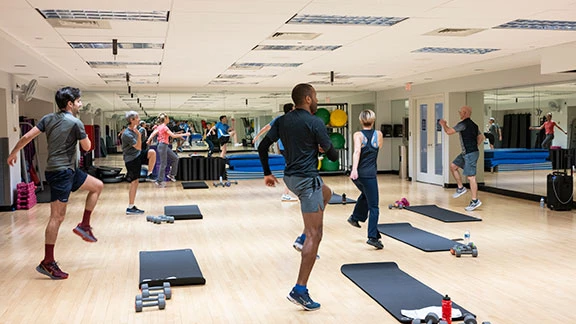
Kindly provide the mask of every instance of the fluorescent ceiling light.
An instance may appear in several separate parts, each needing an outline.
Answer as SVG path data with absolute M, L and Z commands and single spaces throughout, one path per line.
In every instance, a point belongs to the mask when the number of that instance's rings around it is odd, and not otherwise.
M 495 27 L 493 28 L 498 29 L 520 29 L 553 30 L 572 31 L 576 31 L 576 21 L 566 21 L 544 20 L 532 20 L 518 19 Z
M 366 16 L 349 16 L 327 15 L 296 15 L 287 22 L 289 24 L 317 24 L 340 25 L 359 25 L 382 26 L 392 26 L 404 20 L 408 19 L 408 17 L 388 17 Z
M 169 18 L 169 11 L 119 11 L 97 10 L 74 10 L 52 9 L 44 9 L 46 10 L 36 9 L 45 19 L 83 20 L 117 20 L 140 21 L 160 21 L 167 22 Z
M 484 48 L 453 48 L 431 47 L 426 47 L 411 51 L 414 53 L 425 53 L 448 54 L 466 54 L 473 55 L 484 54 L 495 51 L 497 51 L 500 49 Z
M 112 48 L 112 42 L 69 42 L 68 44 L 75 49 L 108 49 Z M 165 44 L 161 43 L 118 43 L 118 48 L 125 49 L 163 49 Z
M 237 69 L 256 70 L 260 69 L 264 67 L 291 68 L 298 67 L 303 64 L 301 63 L 235 63 L 229 68 L 232 69 Z
M 343 45 L 258 45 L 252 50 L 258 50 L 279 51 L 333 51 L 341 47 Z
M 161 62 L 127 62 L 105 61 L 87 61 L 87 64 L 93 67 L 106 67 L 125 66 L 129 65 L 144 66 L 152 66 L 161 65 Z

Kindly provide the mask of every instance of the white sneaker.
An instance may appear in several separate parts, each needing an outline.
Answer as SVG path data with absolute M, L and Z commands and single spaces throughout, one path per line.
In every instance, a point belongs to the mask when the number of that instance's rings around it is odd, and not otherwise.
M 469 206 L 465 207 L 465 210 L 468 211 L 472 211 L 476 209 L 477 208 L 482 205 L 482 203 L 478 198 L 476 202 L 472 201 L 470 202 Z
M 294 198 L 289 195 L 285 194 L 283 194 L 281 200 L 284 201 L 296 201 L 298 200 Z
M 453 194 L 453 198 L 457 198 L 461 196 L 467 192 L 467 189 L 464 187 L 460 188 L 457 188 L 456 192 Z
M 171 175 L 167 175 L 167 178 L 171 180 L 169 181 L 176 182 L 177 181 L 175 177 Z
M 235 143 L 234 146 L 237 147 L 244 145 L 241 143 Z

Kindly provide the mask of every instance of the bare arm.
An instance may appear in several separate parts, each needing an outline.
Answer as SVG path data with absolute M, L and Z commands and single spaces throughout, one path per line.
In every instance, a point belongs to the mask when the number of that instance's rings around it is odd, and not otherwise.
M 456 133 L 458 133 L 452 127 L 448 126 L 447 125 L 447 121 L 443 119 L 442 118 L 439 122 L 441 126 L 442 126 L 444 130 L 447 135 L 452 135 Z
M 254 138 L 253 141 L 254 144 L 260 136 L 261 136 L 271 128 L 270 124 L 267 124 L 262 128 Z
M 560 129 L 563 133 L 567 134 L 567 132 L 562 129 L 556 122 L 555 125 L 558 129 Z
M 82 149 L 83 150 L 87 152 L 88 151 L 91 149 L 91 142 L 88 136 L 85 138 L 80 140 L 80 145 Z
M 477 146 L 480 146 L 484 141 L 484 135 L 481 133 L 480 132 L 477 136 Z
M 7 162 L 10 166 L 14 166 L 16 162 L 18 152 L 23 148 L 31 141 L 41 133 L 41 132 L 35 125 L 32 129 L 22 136 L 13 149 L 10 154 L 7 160 Z
M 540 130 L 544 128 L 544 124 L 540 125 L 542 126 L 536 127 L 529 127 L 529 130 Z
M 381 149 L 383 145 L 383 135 L 381 131 L 376 131 L 378 135 L 378 143 L 379 149 Z
M 158 133 L 158 128 L 156 128 L 151 134 L 146 142 L 149 145 L 153 139 Z
M 358 170 L 357 170 L 359 162 L 361 150 L 362 140 L 362 136 L 363 136 L 361 132 L 355 132 L 353 136 L 354 144 L 354 151 L 352 156 L 353 160 L 352 171 L 351 169 L 350 178 L 355 181 L 358 177 Z

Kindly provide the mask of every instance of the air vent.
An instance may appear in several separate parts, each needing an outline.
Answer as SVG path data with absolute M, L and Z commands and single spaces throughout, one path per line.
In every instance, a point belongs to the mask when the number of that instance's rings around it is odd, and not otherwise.
M 316 38 L 322 34 L 319 33 L 289 32 L 276 32 L 271 36 L 267 39 L 280 40 L 311 40 Z
M 463 37 L 468 36 L 482 31 L 485 29 L 471 28 L 440 28 L 429 32 L 424 34 L 424 35 L 433 36 L 450 36 Z
M 110 23 L 108 21 L 96 20 L 76 20 L 54 19 L 46 19 L 51 26 L 55 28 L 60 28 L 83 29 L 111 29 Z

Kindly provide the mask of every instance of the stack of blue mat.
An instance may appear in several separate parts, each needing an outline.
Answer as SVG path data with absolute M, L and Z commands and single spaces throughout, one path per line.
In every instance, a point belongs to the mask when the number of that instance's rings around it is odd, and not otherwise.
M 231 155 L 227 156 L 229 168 L 227 172 L 228 179 L 232 180 L 247 179 L 254 179 L 263 178 L 263 171 L 258 154 L 239 154 L 235 155 Z M 283 155 L 274 154 L 269 155 L 269 163 L 272 173 L 277 177 L 283 177 L 283 173 L 285 166 L 285 161 Z
M 534 170 L 552 170 L 552 165 L 549 160 L 549 151 L 545 149 L 532 149 L 512 148 L 510 149 L 505 149 L 485 150 L 484 157 L 485 167 L 490 169 L 497 168 L 498 171 Z

